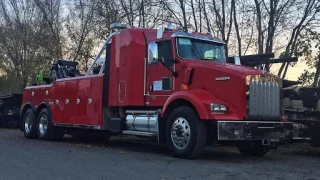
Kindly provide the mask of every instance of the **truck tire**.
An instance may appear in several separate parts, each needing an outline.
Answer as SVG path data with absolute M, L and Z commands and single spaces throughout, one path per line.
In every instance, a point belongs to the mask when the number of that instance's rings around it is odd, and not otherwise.
M 239 152 L 246 156 L 256 156 L 258 157 L 263 156 L 269 152 L 271 147 L 262 145 L 261 141 L 243 141 L 241 142 L 237 142 L 235 145 Z
M 35 139 L 37 136 L 37 124 L 36 117 L 34 112 L 30 107 L 23 115 L 23 121 L 22 128 L 25 138 L 30 139 Z
M 45 108 L 43 108 L 40 112 L 37 119 L 37 131 L 38 139 L 43 140 L 53 140 L 55 137 L 54 128 L 51 124 L 51 117 L 49 111 Z
M 196 158 L 200 156 L 206 144 L 207 132 L 206 126 L 203 121 L 201 121 L 196 112 L 192 107 L 183 106 L 175 109 L 169 116 L 166 126 L 166 142 L 168 147 L 175 157 L 189 159 Z

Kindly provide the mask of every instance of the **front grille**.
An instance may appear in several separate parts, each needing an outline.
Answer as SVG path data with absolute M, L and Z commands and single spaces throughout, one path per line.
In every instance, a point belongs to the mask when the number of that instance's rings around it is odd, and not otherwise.
M 254 117 L 261 118 L 266 117 L 270 118 L 275 117 L 280 117 L 281 113 L 280 112 L 280 103 L 281 105 L 280 98 L 280 88 L 278 83 L 276 82 L 251 81 L 250 80 L 249 89 L 249 113 L 248 113 L 250 117 Z

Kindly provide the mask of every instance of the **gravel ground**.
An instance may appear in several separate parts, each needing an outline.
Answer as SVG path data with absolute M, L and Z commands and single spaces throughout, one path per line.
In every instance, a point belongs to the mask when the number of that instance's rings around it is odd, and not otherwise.
M 25 139 L 21 131 L 10 129 L 0 129 L 0 179 L 4 179 L 8 180 L 15 179 L 70 179 L 74 180 L 87 179 L 94 180 L 125 179 L 154 180 L 193 179 L 286 179 L 320 179 L 320 172 L 318 168 L 320 164 L 320 149 L 312 148 L 305 144 L 296 144 L 280 148 L 273 150 L 264 157 L 258 158 L 249 158 L 241 155 L 232 147 L 210 147 L 206 149 L 200 159 L 192 160 L 185 160 L 172 157 L 166 150 L 164 146 L 155 144 L 147 140 L 128 137 L 116 137 L 111 139 L 106 147 L 101 142 L 81 143 L 73 141 L 67 138 L 59 142 L 50 142 Z

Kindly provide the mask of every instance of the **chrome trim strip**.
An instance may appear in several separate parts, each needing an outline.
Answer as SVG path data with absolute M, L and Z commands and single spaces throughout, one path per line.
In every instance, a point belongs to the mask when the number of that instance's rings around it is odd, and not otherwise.
M 100 129 L 100 126 L 93 125 L 77 124 L 61 123 L 54 123 L 54 126 L 69 127 L 79 128 L 88 129 Z
M 144 63 L 144 96 L 149 95 L 149 94 L 150 93 L 146 94 L 146 89 L 147 83 L 146 85 L 147 81 L 146 77 L 147 69 L 147 58 L 144 58 L 145 62 Z
M 129 114 L 136 114 L 134 113 L 143 114 L 153 114 L 157 112 L 156 110 L 151 111 L 153 110 L 148 111 L 150 110 L 127 110 L 126 113 Z
M 126 130 L 122 132 L 122 134 L 131 135 L 145 136 L 150 137 L 155 137 L 159 135 L 156 133 L 150 132 L 136 131 Z

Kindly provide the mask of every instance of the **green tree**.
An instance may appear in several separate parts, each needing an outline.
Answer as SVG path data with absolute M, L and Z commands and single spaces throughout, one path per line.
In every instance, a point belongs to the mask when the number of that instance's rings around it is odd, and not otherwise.
M 294 50 L 294 55 L 297 56 L 301 57 L 302 62 L 306 63 L 308 67 L 308 69 L 304 70 L 304 71 L 299 78 L 299 80 L 302 84 L 303 85 L 308 86 L 319 87 L 320 67 L 320 33 L 319 31 L 318 33 L 316 29 L 306 29 L 306 30 L 302 32 L 300 40 L 297 42 L 297 46 Z

